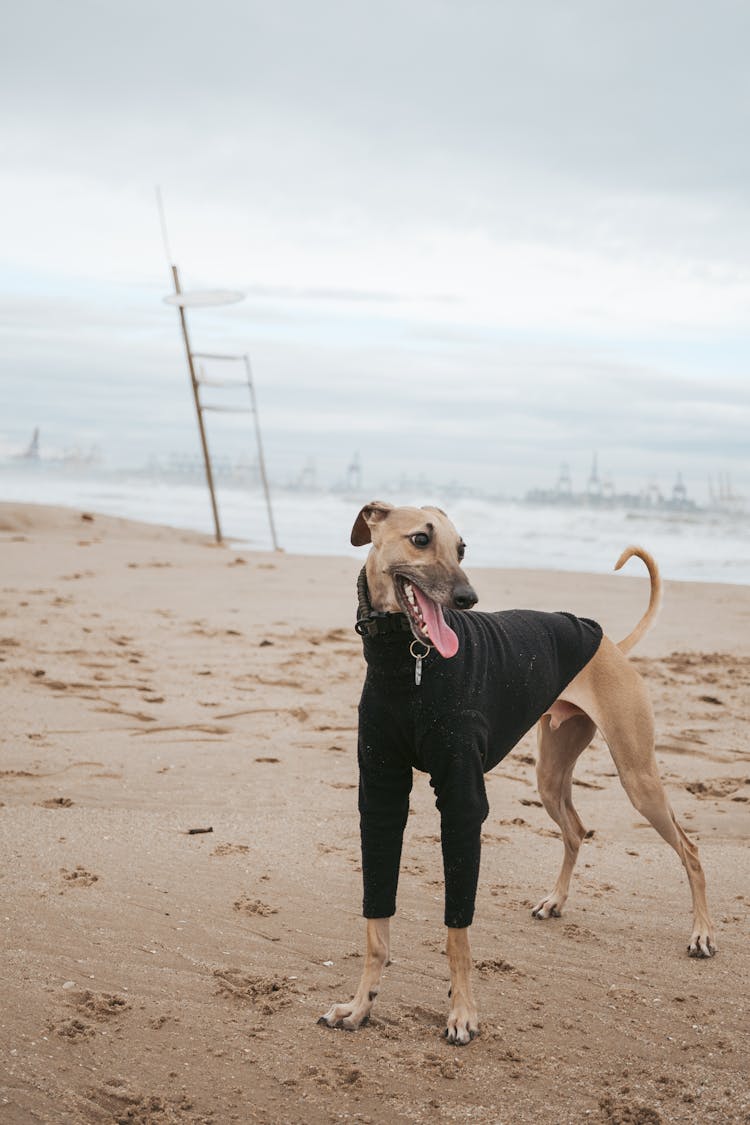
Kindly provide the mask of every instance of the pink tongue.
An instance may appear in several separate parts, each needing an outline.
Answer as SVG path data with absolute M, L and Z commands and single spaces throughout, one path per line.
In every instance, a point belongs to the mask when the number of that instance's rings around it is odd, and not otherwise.
M 425 595 L 417 586 L 413 585 L 414 593 L 423 617 L 428 629 L 430 642 L 444 658 L 451 658 L 457 653 L 459 645 L 458 637 L 445 621 L 441 607 Z

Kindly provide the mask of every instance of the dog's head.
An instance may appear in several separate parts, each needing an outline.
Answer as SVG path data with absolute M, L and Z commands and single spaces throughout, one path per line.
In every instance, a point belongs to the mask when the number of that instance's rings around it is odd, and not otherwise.
M 443 608 L 467 610 L 477 603 L 477 595 L 461 567 L 466 545 L 446 514 L 439 508 L 394 507 L 380 501 L 373 501 L 363 507 L 356 519 L 351 534 L 351 543 L 356 546 L 372 543 L 366 566 L 371 602 L 374 609 L 386 612 L 406 613 L 414 638 L 434 646 L 443 657 L 452 657 L 458 650 L 458 637 L 444 619 Z

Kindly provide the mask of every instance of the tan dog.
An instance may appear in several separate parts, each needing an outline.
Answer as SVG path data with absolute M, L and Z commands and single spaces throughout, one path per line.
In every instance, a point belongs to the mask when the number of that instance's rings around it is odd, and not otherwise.
M 715 951 L 714 929 L 707 907 L 704 876 L 697 850 L 678 823 L 666 797 L 655 761 L 653 712 L 645 684 L 625 655 L 651 626 L 660 604 L 661 584 L 656 564 L 647 552 L 631 546 L 619 558 L 616 569 L 635 554 L 645 562 L 652 582 L 648 611 L 629 636 L 617 644 L 603 636 L 594 654 L 554 701 L 539 713 L 537 774 L 540 798 L 563 835 L 564 859 L 555 887 L 531 912 L 536 919 L 558 917 L 567 898 L 571 877 L 585 831 L 572 803 L 572 778 L 575 762 L 599 729 L 607 742 L 625 790 L 634 806 L 674 849 L 685 867 L 692 896 L 694 922 L 689 947 L 691 957 L 711 957 Z M 389 638 L 379 649 L 402 660 L 403 646 L 411 646 L 410 670 L 425 661 L 425 677 L 448 668 L 457 649 L 461 621 L 491 624 L 513 614 L 456 614 L 449 611 L 470 609 L 477 597 L 461 567 L 465 544 L 445 513 L 435 508 L 397 508 L 375 501 L 361 509 L 352 532 L 352 544 L 372 543 L 365 570 L 372 612 L 364 617 L 361 603 L 358 630 L 364 634 L 367 656 L 369 633 L 409 628 L 403 640 Z M 367 916 L 365 961 L 361 979 L 352 1002 L 334 1004 L 318 1022 L 354 1031 L 368 1019 L 389 954 L 389 917 Z M 451 1043 L 466 1044 L 478 1033 L 477 1010 L 472 993 L 469 927 L 448 925 L 447 945 L 451 982 L 451 1004 L 445 1034 Z M 542 620 L 564 616 L 585 625 L 595 625 L 567 615 L 532 615 Z M 420 688 L 409 687 L 404 699 L 420 700 Z M 363 735 L 360 731 L 360 766 Z

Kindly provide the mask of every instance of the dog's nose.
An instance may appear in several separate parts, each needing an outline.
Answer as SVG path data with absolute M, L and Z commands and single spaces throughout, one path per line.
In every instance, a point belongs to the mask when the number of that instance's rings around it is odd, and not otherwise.
M 472 608 L 478 600 L 477 596 L 473 588 L 468 584 L 454 587 L 453 598 L 453 602 L 455 609 L 464 610 Z

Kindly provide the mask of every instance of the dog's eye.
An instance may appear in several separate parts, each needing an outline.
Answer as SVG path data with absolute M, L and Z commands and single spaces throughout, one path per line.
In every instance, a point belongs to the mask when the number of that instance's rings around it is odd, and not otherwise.
M 465 555 L 466 545 L 462 540 L 458 545 L 457 550 L 458 560 L 463 561 Z
M 419 548 L 424 548 L 428 546 L 430 542 L 430 538 L 429 535 L 423 532 L 414 533 L 410 538 L 413 545 Z

